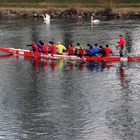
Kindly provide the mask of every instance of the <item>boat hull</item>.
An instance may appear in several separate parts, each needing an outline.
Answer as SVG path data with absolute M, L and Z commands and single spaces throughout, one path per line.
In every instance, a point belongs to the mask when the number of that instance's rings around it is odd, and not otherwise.
M 37 58 L 52 59 L 58 59 L 73 60 L 88 61 L 117 61 L 115 62 L 120 61 L 140 61 L 140 57 L 132 57 L 120 58 L 119 56 L 103 57 L 93 57 L 85 56 L 82 58 L 78 57 L 78 56 L 62 55 L 58 55 L 44 54 L 37 52 L 32 52 L 29 50 L 18 49 L 10 48 L 0 48 L 0 51 L 3 52 L 11 54 L 18 56 L 31 57 Z

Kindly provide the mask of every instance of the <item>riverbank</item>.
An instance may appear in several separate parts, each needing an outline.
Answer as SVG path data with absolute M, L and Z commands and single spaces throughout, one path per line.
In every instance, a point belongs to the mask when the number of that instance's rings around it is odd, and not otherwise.
M 75 7 L 59 8 L 58 7 L 56 8 L 49 6 L 51 7 L 43 8 L 22 8 L 4 7 L 0 7 L 0 17 L 3 18 L 7 17 L 14 18 L 20 18 L 18 17 L 27 18 L 37 18 L 41 17 L 41 14 L 45 14 L 46 13 L 50 15 L 52 19 L 53 18 L 70 18 L 74 19 L 83 18 L 90 18 L 92 14 L 95 18 L 102 19 L 119 19 L 117 18 L 125 19 L 129 19 L 140 18 L 140 8 L 112 8 L 114 9 L 108 8 L 79 8 Z

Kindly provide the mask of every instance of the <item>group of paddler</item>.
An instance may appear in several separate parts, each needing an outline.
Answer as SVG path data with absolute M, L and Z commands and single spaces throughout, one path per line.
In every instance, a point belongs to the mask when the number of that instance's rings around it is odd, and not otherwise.
M 113 55 L 113 51 L 112 50 L 109 46 L 108 44 L 104 46 L 99 45 L 96 43 L 93 47 L 91 44 L 87 44 L 87 47 L 85 48 L 82 47 L 80 43 L 78 43 L 74 46 L 71 42 L 71 45 L 70 43 L 68 49 L 66 49 L 66 47 L 60 42 L 54 43 L 56 42 L 51 41 L 50 40 L 48 44 L 45 43 L 41 40 L 39 40 L 37 44 L 34 42 L 29 46 L 33 46 L 32 47 L 31 51 L 34 52 L 38 52 L 46 54 L 50 53 L 51 55 L 60 54 L 58 55 L 63 55 L 63 52 L 66 52 L 68 56 L 69 55 L 75 55 L 81 57 L 85 55 L 86 56 L 90 56 L 90 57 L 94 56 L 103 57 L 110 57 L 108 56 Z M 123 57 L 123 52 L 125 45 L 125 39 L 122 34 L 121 36 L 120 34 L 120 39 L 118 43 L 118 46 L 115 48 L 118 49 L 119 47 L 119 51 L 120 57 Z

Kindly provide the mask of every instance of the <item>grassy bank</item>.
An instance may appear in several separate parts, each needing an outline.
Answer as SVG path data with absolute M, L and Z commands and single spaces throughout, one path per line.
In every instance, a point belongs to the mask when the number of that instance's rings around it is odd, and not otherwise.
M 134 18 L 140 18 L 140 0 L 133 0 L 133 2 L 129 0 L 0 0 L 0 17 L 6 17 L 4 16 L 13 17 L 22 17 L 26 18 L 31 17 L 39 17 L 43 13 L 49 13 L 52 19 L 53 18 L 73 18 L 77 19 L 79 17 L 85 18 L 89 18 L 92 14 L 94 17 L 101 18 L 127 18 L 125 19 Z
M 113 8 L 140 8 L 140 0 L 108 0 L 1 0 L 0 3 L 0 7 L 19 7 L 26 8 L 31 7 L 46 8 L 50 7 L 63 8 L 71 7 L 86 8 L 104 8 L 108 7 Z

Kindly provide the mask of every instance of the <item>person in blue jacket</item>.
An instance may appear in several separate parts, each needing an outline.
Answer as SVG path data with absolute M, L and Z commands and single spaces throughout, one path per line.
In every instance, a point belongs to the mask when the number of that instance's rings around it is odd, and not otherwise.
M 94 53 L 93 49 L 93 46 L 90 45 L 92 44 L 88 44 L 86 45 L 90 48 L 86 51 L 86 55 L 91 57 L 91 55 L 92 57 Z
M 99 56 L 100 54 L 100 49 L 97 43 L 96 43 L 94 47 L 93 48 L 93 56 Z

